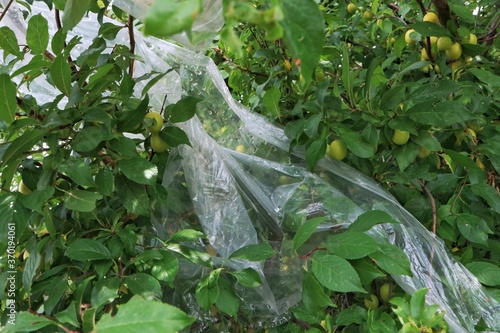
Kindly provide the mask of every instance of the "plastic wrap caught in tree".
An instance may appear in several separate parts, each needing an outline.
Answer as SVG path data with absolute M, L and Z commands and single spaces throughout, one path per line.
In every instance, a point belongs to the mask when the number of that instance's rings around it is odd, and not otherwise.
M 320 161 L 314 173 L 306 169 L 303 152 L 297 149 L 290 152 L 290 142 L 282 129 L 271 124 L 263 117 L 250 112 L 233 99 L 215 64 L 209 58 L 155 38 L 143 37 L 136 31 L 136 53 L 140 60 L 136 62 L 135 76 L 151 73 L 169 73 L 159 79 L 149 91 L 151 107 L 160 112 L 164 104 L 172 104 L 186 96 L 199 98 L 195 117 L 179 125 L 188 135 L 191 146 L 184 145 L 171 155 L 163 176 L 163 185 L 169 190 L 169 205 L 156 207 L 152 222 L 159 238 L 168 238 L 172 231 L 199 225 L 207 237 L 213 261 L 235 270 L 254 269 L 263 283 L 257 287 L 236 286 L 243 316 L 254 322 L 277 324 L 289 318 L 291 310 L 302 298 L 303 260 L 294 256 L 292 242 L 296 232 L 305 222 L 317 217 L 323 217 L 315 233 L 306 245 L 313 246 L 340 230 L 345 229 L 363 213 L 377 210 L 389 214 L 399 224 L 385 224 L 369 230 L 379 244 L 392 244 L 404 251 L 410 260 L 412 276 L 395 275 L 394 280 L 410 294 L 423 287 L 428 288 L 427 301 L 444 309 L 452 333 L 472 332 L 481 318 L 493 330 L 500 331 L 500 305 L 484 291 L 477 279 L 448 253 L 442 241 L 428 231 L 377 183 L 344 164 L 327 158 Z M 207 273 L 201 267 L 186 263 L 181 265 L 173 300 L 202 321 L 209 318 L 195 300 L 196 281 Z M 98 33 L 95 16 L 88 15 L 68 35 L 81 37 L 81 43 L 72 50 L 72 56 L 77 57 L 88 48 Z M 229 258 L 242 247 L 268 242 L 279 255 L 257 262 Z M 52 101 L 57 94 L 45 80 L 36 80 L 20 90 L 43 102 Z M 14 28 L 21 38 L 26 31 L 16 18 L 21 14 L 12 9 L 1 23 Z M 137 1 L 118 0 L 114 3 L 138 18 L 145 14 L 135 6 Z M 122 29 L 108 45 L 129 44 L 127 32 Z M 52 15 L 43 3 L 32 6 L 33 14 L 40 13 L 46 18 Z M 141 82 L 134 86 L 138 95 L 147 83 Z M 52 23 L 49 34 L 54 35 L 58 28 Z

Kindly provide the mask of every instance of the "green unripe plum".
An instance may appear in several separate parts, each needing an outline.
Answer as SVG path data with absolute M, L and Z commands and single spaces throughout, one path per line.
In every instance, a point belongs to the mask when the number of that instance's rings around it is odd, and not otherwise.
M 409 132 L 401 130 L 396 129 L 394 132 L 392 139 L 392 142 L 397 145 L 405 145 L 408 141 L 410 137 L 410 136 Z
M 354 14 L 356 12 L 357 8 L 357 6 L 355 4 L 351 3 L 347 6 L 347 10 L 350 14 Z
M 363 15 L 364 19 L 369 21 L 370 20 L 373 18 L 373 13 L 371 11 L 367 10 L 363 13 Z
M 159 132 L 162 129 L 164 122 L 162 117 L 161 114 L 160 114 L 156 112 L 150 112 L 146 114 L 145 118 L 148 119 L 154 119 L 155 123 L 147 128 L 150 132 L 155 133 Z
M 453 43 L 447 51 L 446 49 L 446 54 L 449 59 L 452 60 L 456 60 L 460 58 L 462 54 L 462 49 L 461 45 L 457 42 L 455 43 Z
M 160 136 L 159 133 L 156 132 L 151 135 L 151 137 L 150 144 L 153 150 L 157 152 L 158 153 L 162 153 L 168 150 L 169 146 Z
M 343 141 L 338 139 L 333 141 L 328 145 L 326 154 L 330 157 L 340 161 L 344 159 L 347 155 L 347 147 Z
M 32 191 L 26 186 L 22 180 L 21 180 L 18 187 L 19 192 L 26 195 L 31 193 Z
M 448 37 L 440 37 L 437 41 L 437 47 L 440 51 L 444 51 L 448 50 L 451 46 L 452 44 L 452 40 Z
M 423 158 L 427 157 L 430 153 L 430 150 L 425 147 L 421 146 L 420 145 L 418 152 L 418 156 L 419 158 Z
M 370 297 L 370 299 L 365 298 L 364 300 L 364 304 L 367 309 L 372 310 L 376 310 L 379 306 L 379 300 L 377 296 L 373 294 L 371 294 Z
M 380 287 L 379 291 L 380 297 L 382 300 L 382 301 L 387 303 L 390 300 L 391 296 L 391 283 L 387 282 Z

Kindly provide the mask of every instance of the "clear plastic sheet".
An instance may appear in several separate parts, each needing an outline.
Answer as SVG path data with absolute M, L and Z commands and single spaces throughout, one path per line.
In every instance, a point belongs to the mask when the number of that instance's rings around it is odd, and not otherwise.
M 136 64 L 136 76 L 153 71 L 162 72 L 175 68 L 150 90 L 152 108 L 159 112 L 166 96 L 167 103 L 174 103 L 184 96 L 195 96 L 203 99 L 194 118 L 180 125 L 189 137 L 192 147 L 182 146 L 176 151 L 172 151 L 163 181 L 169 192 L 169 206 L 155 208 L 152 224 L 160 238 L 187 227 L 201 228 L 207 235 L 210 247 L 215 251 L 214 263 L 220 263 L 236 250 L 247 245 L 268 241 L 279 254 L 260 264 L 233 260 L 225 264 L 236 269 L 251 267 L 258 271 L 265 283 L 259 288 L 246 288 L 235 286 L 242 303 L 242 316 L 254 323 L 273 325 L 289 320 L 290 311 L 301 299 L 301 273 L 303 261 L 293 256 L 290 243 L 295 230 L 308 218 L 316 216 L 328 216 L 328 222 L 320 226 L 309 242 L 312 246 L 351 223 L 362 213 L 371 210 L 384 210 L 402 224 L 378 226 L 370 231 L 380 243 L 389 242 L 403 249 L 410 259 L 413 277 L 393 276 L 399 285 L 410 294 L 422 287 L 428 287 L 427 300 L 429 304 L 439 304 L 446 313 L 451 332 L 461 333 L 474 332 L 474 326 L 482 318 L 492 331 L 500 332 L 500 304 L 488 295 L 474 276 L 452 258 L 441 240 L 427 230 L 378 184 L 345 164 L 326 158 L 321 160 L 315 173 L 309 172 L 305 167 L 303 152 L 299 150 L 289 151 L 290 142 L 281 129 L 269 123 L 265 118 L 250 112 L 233 99 L 216 67 L 209 58 L 161 40 L 142 36 L 136 31 L 136 52 L 143 60 Z M 200 319 L 201 324 L 210 325 L 210 317 L 195 304 L 194 290 L 197 279 L 207 273 L 200 267 L 185 263 L 181 267 L 172 301 Z M 82 44 L 74 50 L 75 55 L 85 50 L 97 34 L 96 16 L 89 15 L 70 34 L 82 36 Z M 32 95 L 40 102 L 52 100 L 57 92 L 41 77 L 27 88 L 23 85 L 21 92 Z M 20 14 L 14 6 L 1 23 L 15 29 L 19 39 L 26 30 Z M 134 0 L 116 0 L 115 4 L 139 18 L 143 12 L 135 12 Z M 44 4 L 35 1 L 33 8 L 34 15 L 41 12 L 44 17 L 53 17 Z M 128 44 L 128 35 L 122 30 L 113 43 Z M 53 23 L 50 27 L 51 35 L 57 30 Z

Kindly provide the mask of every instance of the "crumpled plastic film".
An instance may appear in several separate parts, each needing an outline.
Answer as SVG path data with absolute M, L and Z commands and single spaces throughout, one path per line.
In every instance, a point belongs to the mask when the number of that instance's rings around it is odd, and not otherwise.
M 169 38 L 193 50 L 199 51 L 203 51 L 211 44 L 212 40 L 223 26 L 224 22 L 222 10 L 222 0 L 203 0 L 203 10 L 193 23 L 191 40 L 186 33 L 177 34 Z M 146 17 L 147 12 L 151 6 L 157 0 L 114 0 L 112 4 L 142 20 Z
M 291 310 L 301 299 L 301 272 L 304 260 L 294 257 L 291 244 L 294 233 L 301 224 L 313 217 L 323 216 L 327 218 L 305 246 L 313 247 L 333 233 L 339 232 L 364 212 L 371 210 L 384 210 L 401 224 L 378 226 L 369 232 L 381 243 L 391 243 L 404 250 L 411 262 L 413 277 L 393 276 L 399 285 L 409 293 L 423 287 L 428 287 L 427 300 L 429 304 L 439 304 L 446 313 L 451 332 L 462 333 L 473 332 L 480 318 L 494 331 L 500 331 L 500 304 L 488 295 L 475 277 L 451 256 L 441 240 L 427 230 L 378 184 L 345 164 L 326 158 L 320 161 L 315 173 L 306 170 L 303 151 L 297 149 L 289 152 L 290 143 L 282 129 L 271 124 L 263 117 L 250 112 L 233 99 L 215 65 L 210 59 L 194 52 L 158 39 L 142 36 L 136 30 L 136 53 L 143 60 L 136 62 L 136 76 L 151 72 L 163 72 L 173 69 L 150 90 L 151 106 L 159 112 L 166 96 L 168 105 L 186 95 L 202 98 L 194 118 L 180 125 L 190 139 L 192 147 L 184 146 L 172 151 L 162 182 L 170 193 L 168 207 L 156 206 L 152 222 L 157 236 L 164 238 L 182 228 L 199 228 L 207 234 L 209 244 L 190 244 L 194 247 L 211 247 L 214 263 L 220 264 L 236 250 L 247 245 L 267 242 L 279 253 L 261 264 L 232 259 L 224 263 L 228 268 L 239 269 L 250 267 L 259 272 L 264 284 L 257 288 L 235 287 L 241 302 L 242 316 L 253 323 L 278 324 L 287 320 Z M 197 279 L 209 272 L 205 269 L 186 263 L 181 266 L 171 301 L 210 326 L 210 317 L 195 304 L 194 292 Z M 81 36 L 81 43 L 73 52 L 77 55 L 89 47 L 98 30 L 95 15 L 89 15 L 69 34 Z M 21 92 L 33 95 L 38 102 L 51 100 L 58 94 L 41 76 L 28 87 L 22 86 Z M 0 24 L 12 27 L 21 38 L 26 30 L 22 18 L 13 6 Z M 41 13 L 45 17 L 53 17 L 44 3 L 34 2 L 33 14 Z M 128 45 L 128 34 L 122 30 L 110 45 L 116 43 Z M 134 0 L 116 0 L 114 4 L 133 11 Z M 49 20 L 51 36 L 57 31 L 54 23 Z M 139 93 L 142 88 L 139 83 L 136 88 Z M 29 61 L 27 57 L 21 66 Z

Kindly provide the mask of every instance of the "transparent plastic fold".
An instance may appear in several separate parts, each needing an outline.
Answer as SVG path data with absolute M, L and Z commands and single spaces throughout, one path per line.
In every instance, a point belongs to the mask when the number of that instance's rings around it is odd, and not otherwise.
M 384 189 L 372 180 L 344 164 L 327 158 L 321 160 L 314 174 L 306 169 L 302 150 L 289 151 L 290 143 L 282 129 L 271 124 L 263 117 L 247 110 L 232 97 L 214 63 L 207 57 L 158 39 L 142 36 L 136 30 L 136 53 L 143 60 L 136 62 L 135 77 L 150 72 L 163 72 L 173 69 L 150 90 L 151 106 L 159 113 L 166 97 L 167 104 L 174 103 L 184 96 L 201 97 L 195 117 L 179 125 L 188 135 L 192 147 L 184 145 L 172 151 L 163 179 L 163 185 L 169 190 L 169 206 L 154 207 L 152 223 L 158 236 L 164 238 L 182 228 L 199 228 L 204 231 L 214 252 L 214 262 L 234 269 L 253 268 L 261 275 L 264 284 L 257 288 L 235 287 L 242 304 L 241 311 L 245 319 L 268 325 L 279 324 L 289 319 L 291 310 L 301 299 L 302 266 L 305 262 L 292 254 L 291 241 L 297 228 L 309 218 L 317 216 L 328 217 L 305 246 L 313 246 L 333 233 L 340 231 L 368 210 L 384 210 L 401 224 L 376 226 L 370 232 L 378 242 L 394 244 L 403 250 L 410 259 L 413 277 L 393 276 L 398 284 L 410 294 L 423 287 L 429 288 L 427 298 L 428 304 L 439 304 L 446 313 L 451 332 L 462 333 L 473 332 L 480 318 L 494 331 L 500 331 L 500 304 L 488 295 L 475 277 L 462 265 L 453 259 L 441 240 L 427 230 Z M 209 271 L 186 262 L 182 263 L 172 301 L 205 323 L 211 319 L 196 304 L 194 293 L 196 281 Z M 279 254 L 261 263 L 227 259 L 233 252 L 245 246 L 267 241 Z M 82 36 L 81 44 L 72 51 L 76 55 L 86 49 L 97 35 L 96 17 L 90 14 L 69 34 Z M 52 100 L 58 93 L 41 77 L 28 87 L 22 86 L 21 91 L 34 97 L 40 102 Z M 0 24 L 13 28 L 20 37 L 27 30 L 14 6 Z M 138 17 L 145 14 L 137 11 L 139 1 L 115 0 L 114 4 Z M 42 13 L 44 17 L 53 17 L 44 3 L 34 2 L 33 14 Z M 122 30 L 111 44 L 128 44 L 128 34 Z M 57 31 L 54 23 L 49 20 L 51 36 Z M 143 89 L 139 84 L 135 87 L 138 93 Z M 210 16 L 203 22 L 211 22 Z

